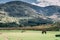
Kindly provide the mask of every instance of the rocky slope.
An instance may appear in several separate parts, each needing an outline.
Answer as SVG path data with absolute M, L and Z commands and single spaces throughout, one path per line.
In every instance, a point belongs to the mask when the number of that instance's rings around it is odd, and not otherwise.
M 34 25 L 47 24 L 47 23 L 52 23 L 52 19 L 48 18 L 48 17 L 46 17 L 46 15 L 44 15 L 44 11 L 42 10 L 42 14 L 40 13 L 41 12 L 40 10 L 40 7 L 29 4 L 21 1 L 11 1 L 11 2 L 7 2 L 8 3 L 2 4 L 0 5 L 0 24 L 4 26 L 16 26 L 17 25 L 17 26 L 34 26 Z M 11 24 L 13 24 L 11 25 Z M 39 8 L 39 9 L 38 9 Z M 38 10 L 39 10 L 39 11 Z M 40 12 L 39 12 L 40 11 Z

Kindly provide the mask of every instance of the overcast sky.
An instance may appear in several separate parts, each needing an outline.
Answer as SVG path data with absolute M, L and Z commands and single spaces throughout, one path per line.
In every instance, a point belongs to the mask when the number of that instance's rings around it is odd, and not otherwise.
M 52 5 L 56 5 L 60 6 L 60 0 L 20 0 L 18 1 L 22 1 L 30 3 L 34 5 L 45 7 L 46 6 Z M 15 1 L 13 0 L 0 0 L 0 3 L 6 3 L 4 2 Z

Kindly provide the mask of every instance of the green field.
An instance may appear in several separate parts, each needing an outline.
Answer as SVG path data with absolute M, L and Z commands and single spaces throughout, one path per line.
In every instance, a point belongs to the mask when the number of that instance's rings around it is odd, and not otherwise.
M 21 33 L 21 30 L 0 30 L 0 40 L 60 40 L 60 37 L 55 37 L 56 34 L 60 34 L 60 31 L 47 31 L 47 34 L 42 34 L 41 31 L 33 31 L 29 30 L 31 31 L 27 30 L 29 31 L 26 30 L 25 32 Z

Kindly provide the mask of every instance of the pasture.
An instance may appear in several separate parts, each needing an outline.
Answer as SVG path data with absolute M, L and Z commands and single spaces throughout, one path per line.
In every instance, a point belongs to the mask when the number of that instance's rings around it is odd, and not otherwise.
M 0 40 L 60 40 L 60 37 L 55 37 L 56 34 L 60 34 L 60 31 L 47 31 L 47 34 L 42 34 L 41 31 L 34 31 L 30 30 L 26 30 L 22 33 L 21 31 L 23 30 L 0 30 Z

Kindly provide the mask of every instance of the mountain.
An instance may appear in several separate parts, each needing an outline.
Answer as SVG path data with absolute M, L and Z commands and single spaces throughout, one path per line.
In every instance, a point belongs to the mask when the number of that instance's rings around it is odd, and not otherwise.
M 40 14 L 41 14 L 46 17 L 52 19 L 54 21 L 55 20 L 56 21 L 60 21 L 60 6 L 54 5 L 47 6 L 45 7 L 41 7 L 33 5 L 34 6 L 29 6 L 31 7 L 35 10 Z
M 60 21 L 60 6 L 52 5 L 51 6 L 41 7 L 39 8 L 38 6 L 37 12 L 39 12 L 39 13 L 44 15 L 48 17 L 49 18 L 50 18 L 55 21 Z
M 44 16 L 44 12 L 46 15 L 46 12 L 44 11 L 45 9 L 42 7 L 40 7 L 30 4 L 20 1 L 10 1 L 12 2 L 8 2 L 4 4 L 0 4 L 0 27 L 6 26 L 4 27 L 8 26 L 12 27 L 12 26 L 16 27 L 14 26 L 31 26 L 43 24 L 47 24 L 48 22 L 48 24 L 52 23 L 52 19 L 49 18 L 45 15 Z M 47 10 L 47 12 L 48 12 L 48 11 Z M 42 13 L 42 14 L 41 15 L 41 13 Z M 42 9 L 43 9 L 43 10 L 42 10 Z

